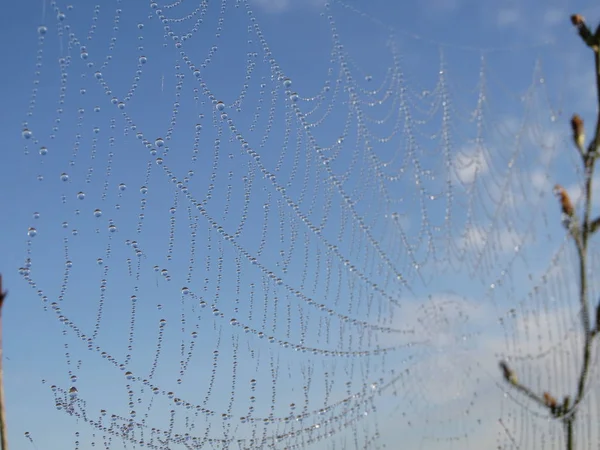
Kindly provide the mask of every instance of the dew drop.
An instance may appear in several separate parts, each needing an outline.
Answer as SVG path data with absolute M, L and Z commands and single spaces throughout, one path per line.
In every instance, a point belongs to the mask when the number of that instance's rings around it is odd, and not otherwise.
M 93 214 L 94 214 L 95 218 L 96 216 L 97 218 L 102 216 L 102 211 L 99 209 L 95 209 Z
M 119 191 L 125 191 L 126 189 L 126 185 L 124 183 L 120 183 L 118 187 Z
M 296 93 L 292 93 L 290 96 L 290 100 L 293 102 L 297 102 L 299 99 L 299 95 Z
M 28 139 L 30 139 L 31 138 L 33 133 L 28 129 L 24 129 L 22 132 L 22 134 L 23 138 Z
M 146 186 L 142 186 L 140 189 L 140 193 L 144 195 L 148 192 L 148 188 Z
M 292 80 L 288 78 L 285 78 L 283 82 L 284 87 L 287 88 L 291 87 L 292 83 Z
M 40 215 L 40 213 L 38 212 L 34 212 L 33 214 L 33 218 L 35 219 L 39 219 Z
M 84 200 L 85 198 L 85 193 L 80 191 L 79 193 L 78 191 L 77 198 L 80 200 Z
M 113 224 L 110 224 L 108 228 L 109 232 L 113 233 L 117 231 L 117 227 Z
M 61 180 L 65 182 L 69 180 L 69 176 L 66 173 L 62 173 L 60 177 Z
M 41 147 L 39 151 L 39 154 L 43 156 L 47 155 L 48 151 L 49 150 L 45 147 Z
M 225 108 L 225 104 L 223 102 L 219 101 L 216 105 L 216 109 L 219 111 L 223 111 Z
M 100 71 L 96 71 L 94 75 L 97 80 L 98 78 L 98 80 L 102 79 L 102 73 Z
M 139 63 L 141 64 L 145 64 L 147 61 L 147 57 L 145 56 L 140 56 L 139 59 Z
M 45 35 L 47 32 L 47 27 L 42 25 L 43 26 L 39 26 L 37 30 L 39 35 Z
M 35 237 L 37 235 L 37 231 L 36 228 L 30 227 L 29 226 L 28 232 L 29 233 L 27 233 L 29 237 Z
M 164 140 L 161 138 L 157 138 L 155 141 L 155 146 L 158 147 L 163 147 L 164 145 Z

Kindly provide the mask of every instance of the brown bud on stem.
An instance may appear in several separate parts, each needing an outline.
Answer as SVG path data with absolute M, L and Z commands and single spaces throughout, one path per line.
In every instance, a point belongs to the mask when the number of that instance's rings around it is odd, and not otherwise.
M 569 217 L 572 217 L 574 214 L 574 208 L 569 196 L 566 190 L 561 186 L 557 184 L 554 188 L 555 193 L 559 198 L 561 205 L 562 212 Z
M 558 405 L 557 399 L 547 392 L 544 392 L 543 396 L 545 405 L 549 408 L 552 414 L 556 414 Z
M 574 26 L 578 28 L 584 25 L 585 25 L 585 20 L 583 16 L 579 14 L 575 14 L 571 16 L 571 21 Z
M 557 401 L 552 395 L 547 392 L 544 392 L 543 396 L 544 398 L 545 405 L 551 408 L 555 408 L 557 405 Z
M 503 373 L 504 379 L 510 383 L 513 384 L 517 384 L 518 380 L 515 373 L 510 369 L 508 365 L 505 361 L 500 361 L 499 365 Z
M 579 115 L 575 114 L 571 120 L 571 124 L 573 135 L 573 139 L 577 147 L 583 152 L 585 137 L 584 123 Z

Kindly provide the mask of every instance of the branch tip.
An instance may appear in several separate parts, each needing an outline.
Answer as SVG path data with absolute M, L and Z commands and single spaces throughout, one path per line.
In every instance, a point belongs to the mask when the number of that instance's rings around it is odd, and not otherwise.
M 597 38 L 591 31 L 587 25 L 583 16 L 579 14 L 575 14 L 571 16 L 571 20 L 572 24 L 576 27 L 580 36 L 585 43 L 596 51 L 598 47 Z
M 570 18 L 572 23 L 575 27 L 580 28 L 581 26 L 585 26 L 585 20 L 583 16 L 579 14 L 572 14 Z
M 503 373 L 504 379 L 508 382 L 514 385 L 518 384 L 518 380 L 516 375 L 515 373 L 508 365 L 505 361 L 500 361 L 499 365 Z

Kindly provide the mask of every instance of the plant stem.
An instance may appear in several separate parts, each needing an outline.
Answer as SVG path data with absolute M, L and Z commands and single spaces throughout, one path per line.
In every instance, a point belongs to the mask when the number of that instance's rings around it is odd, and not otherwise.
M 566 444 L 566 450 L 574 450 L 573 430 L 573 426 L 574 422 L 571 417 L 564 422 L 565 426 Z
M 585 173 L 584 188 L 584 218 L 579 235 L 576 241 L 579 259 L 579 271 L 581 319 L 584 337 L 583 352 L 583 359 L 579 377 L 576 396 L 574 402 L 567 412 L 567 416 L 563 419 L 565 428 L 567 450 L 574 450 L 574 423 L 577 415 L 578 407 L 584 398 L 587 379 L 589 372 L 593 339 L 596 335 L 590 323 L 588 294 L 587 259 L 588 242 L 591 232 L 592 187 L 595 164 L 600 143 L 600 55 L 596 46 L 594 50 L 595 62 L 595 72 L 598 107 L 595 133 L 586 153 L 582 155 Z M 594 327 L 599 326 L 595 323 Z
M 585 170 L 585 204 L 584 219 L 582 227 L 580 244 L 578 244 L 580 264 L 580 293 L 581 315 L 584 337 L 583 360 L 578 385 L 576 397 L 571 410 L 574 410 L 583 399 L 590 365 L 592 341 L 594 336 L 590 322 L 588 297 L 587 288 L 587 251 L 589 235 L 590 235 L 592 196 L 593 191 L 592 187 L 594 167 L 600 142 L 600 55 L 597 50 L 594 51 L 595 61 L 595 70 L 598 104 L 598 113 L 594 137 L 589 146 L 587 153 L 584 158 Z
M 574 141 L 582 160 L 584 168 L 584 204 L 583 219 L 580 226 L 568 195 L 564 189 L 558 185 L 563 215 L 568 218 L 567 227 L 577 249 L 579 262 L 579 294 L 580 316 L 583 334 L 582 362 L 577 385 L 577 390 L 572 405 L 567 395 L 561 405 L 557 405 L 556 399 L 546 392 L 543 397 L 518 382 L 516 376 L 504 361 L 499 364 L 504 373 L 505 380 L 534 401 L 548 408 L 553 417 L 561 420 L 564 428 L 566 450 L 575 450 L 574 427 L 579 407 L 585 396 L 586 385 L 589 375 L 591 361 L 592 347 L 595 338 L 600 332 L 600 304 L 597 308 L 594 324 L 592 326 L 589 312 L 588 289 L 588 248 L 589 238 L 599 227 L 600 217 L 591 221 L 594 168 L 596 160 L 600 155 L 600 25 L 593 35 L 581 15 L 576 14 L 571 17 L 572 24 L 576 26 L 584 42 L 594 51 L 597 104 L 597 116 L 594 136 L 586 150 L 584 146 L 584 134 L 583 121 L 578 115 L 574 115 L 571 122 Z

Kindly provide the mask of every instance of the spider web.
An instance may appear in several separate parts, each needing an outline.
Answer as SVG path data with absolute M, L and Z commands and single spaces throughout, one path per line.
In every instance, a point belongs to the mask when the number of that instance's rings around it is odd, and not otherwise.
M 22 132 L 34 195 L 22 276 L 37 293 L 44 316 L 47 356 L 54 363 L 41 365 L 45 395 L 35 401 L 57 408 L 50 413 L 79 448 L 364 448 L 475 448 L 562 448 L 561 426 L 503 384 L 496 363 L 505 358 L 531 389 L 568 395 L 577 378 L 580 342 L 576 291 L 577 259 L 565 236 L 551 191 L 555 180 L 569 187 L 575 199 L 579 178 L 561 112 L 563 79 L 546 75 L 555 46 L 541 46 L 535 59 L 530 48 L 483 50 L 442 44 L 395 30 L 349 4 L 337 1 L 319 6 L 308 27 L 294 29 L 287 39 L 272 39 L 273 20 L 246 0 L 130 4 L 119 0 L 97 5 L 50 3 L 51 23 L 40 27 L 33 88 Z M 593 383 L 577 423 L 577 437 L 590 448 L 598 439 L 597 383 Z M 46 438 L 33 422 L 25 435 L 35 445 Z M 592 267 L 597 267 L 597 251 L 592 248 Z M 597 379 L 595 359 L 590 380 Z

